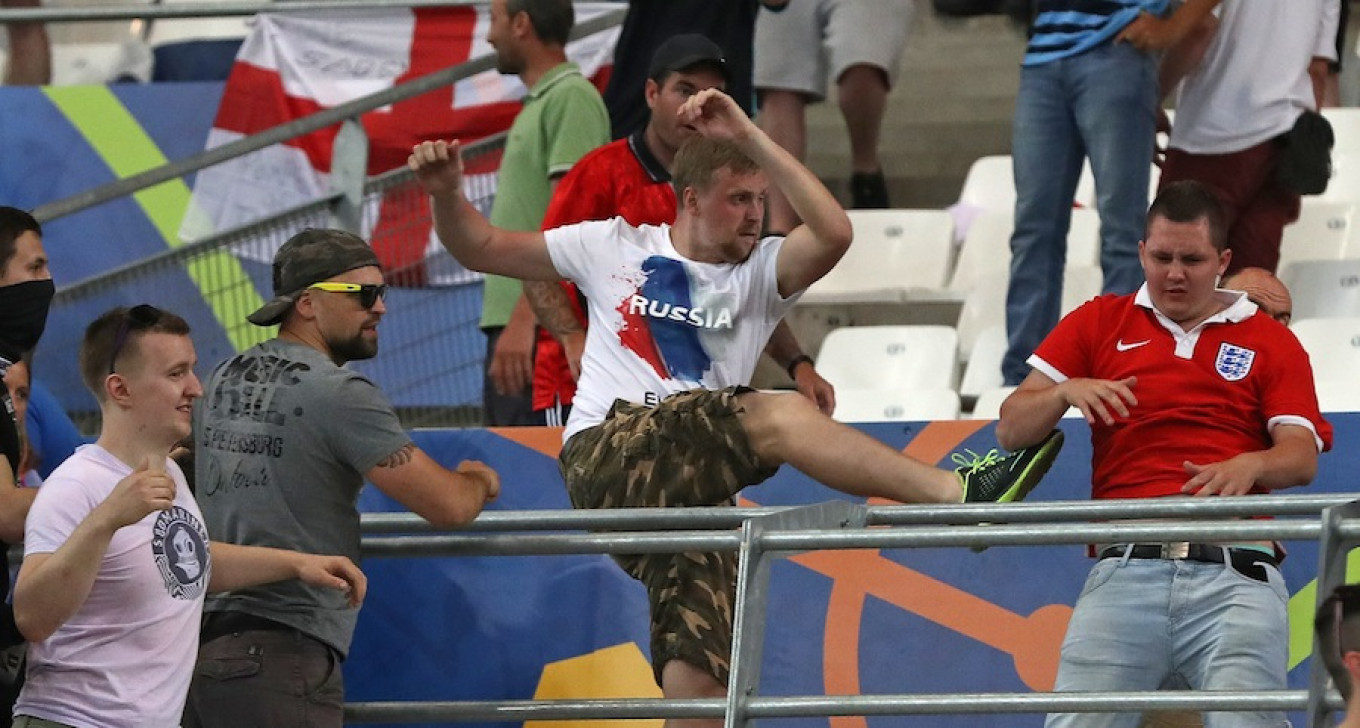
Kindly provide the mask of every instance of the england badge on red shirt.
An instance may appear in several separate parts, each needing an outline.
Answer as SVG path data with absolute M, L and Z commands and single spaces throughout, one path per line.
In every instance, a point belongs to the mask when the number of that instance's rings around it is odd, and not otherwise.
M 1255 356 L 1255 351 L 1225 342 L 1220 345 L 1215 364 L 1216 371 L 1227 381 L 1239 381 L 1246 377 L 1250 370 Z

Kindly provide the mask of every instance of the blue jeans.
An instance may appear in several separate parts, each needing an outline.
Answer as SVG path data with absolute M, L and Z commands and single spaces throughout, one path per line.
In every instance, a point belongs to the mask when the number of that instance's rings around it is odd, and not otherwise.
M 1156 58 L 1125 44 L 1106 43 L 1085 53 L 1038 66 L 1023 68 L 1014 116 L 1012 149 L 1017 197 L 1009 289 L 1006 306 L 1008 346 L 1001 369 L 1007 385 L 1019 384 L 1029 372 L 1026 360 L 1059 321 L 1068 231 L 1074 194 L 1085 158 L 1089 157 L 1097 190 L 1097 209 L 1101 222 L 1101 260 L 1105 293 L 1133 293 L 1144 280 L 1136 246 L 1143 236 L 1148 199 L 1149 175 L 1154 152 L 1157 99 Z
M 1269 583 L 1254 580 L 1226 565 L 1183 560 L 1114 558 L 1100 560 L 1090 573 L 1064 638 L 1055 691 L 1153 691 L 1168 684 L 1206 690 L 1285 690 L 1288 655 L 1287 592 L 1282 575 L 1272 566 L 1263 565 Z M 1140 714 L 1050 714 L 1045 728 L 1136 728 Z M 1205 728 L 1276 728 L 1288 725 L 1283 712 L 1247 713 L 1205 712 Z

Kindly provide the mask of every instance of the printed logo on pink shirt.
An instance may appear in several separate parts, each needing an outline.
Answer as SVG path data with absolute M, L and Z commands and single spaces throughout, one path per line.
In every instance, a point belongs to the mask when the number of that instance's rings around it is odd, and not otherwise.
M 153 526 L 151 546 L 155 563 L 164 581 L 168 593 L 174 598 L 193 601 L 203 595 L 211 569 L 207 534 L 201 522 L 188 510 L 176 505 L 169 510 L 159 513 Z

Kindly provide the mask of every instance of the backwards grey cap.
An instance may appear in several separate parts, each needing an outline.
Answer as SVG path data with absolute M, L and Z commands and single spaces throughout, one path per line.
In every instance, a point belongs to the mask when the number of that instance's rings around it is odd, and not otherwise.
M 274 298 L 246 318 L 250 323 L 260 326 L 269 326 L 279 323 L 290 309 L 299 294 L 309 286 L 358 268 L 380 265 L 378 259 L 367 243 L 357 236 L 341 230 L 309 228 L 295 235 L 281 246 L 274 258 L 272 272 Z

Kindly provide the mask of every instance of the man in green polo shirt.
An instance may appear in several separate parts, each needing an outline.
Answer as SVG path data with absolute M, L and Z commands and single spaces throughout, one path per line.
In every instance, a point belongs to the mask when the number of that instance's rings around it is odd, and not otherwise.
M 499 72 L 518 75 L 529 91 L 510 130 L 499 172 L 497 193 L 489 219 L 498 227 L 523 231 L 539 231 L 555 182 L 588 152 L 610 140 L 608 114 L 599 93 L 574 63 L 567 62 L 564 48 L 575 18 L 570 0 L 492 0 L 487 40 L 495 49 Z M 543 425 L 541 412 L 536 419 L 531 405 L 532 357 L 535 342 L 534 319 L 518 280 L 489 275 L 485 278 L 481 327 L 487 336 L 483 424 L 495 426 Z

